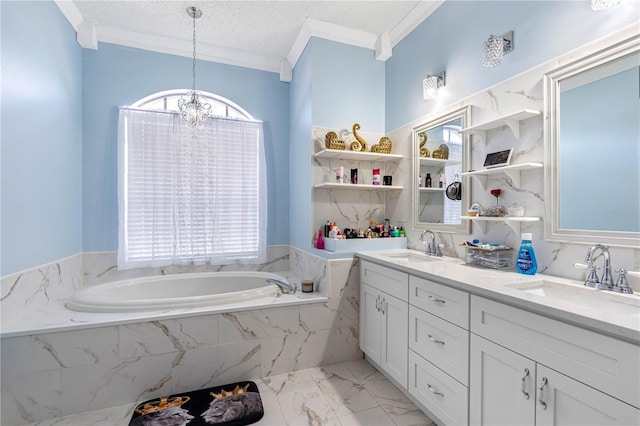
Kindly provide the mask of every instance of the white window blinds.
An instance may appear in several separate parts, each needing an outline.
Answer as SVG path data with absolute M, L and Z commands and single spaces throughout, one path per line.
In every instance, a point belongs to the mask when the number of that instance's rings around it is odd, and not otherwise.
M 261 122 L 219 118 L 209 119 L 203 128 L 193 132 L 186 128 L 179 115 L 172 113 L 121 108 L 119 118 L 118 150 L 119 176 L 119 236 L 118 267 L 123 269 L 174 264 L 223 264 L 235 261 L 242 263 L 259 263 L 266 261 L 266 176 Z

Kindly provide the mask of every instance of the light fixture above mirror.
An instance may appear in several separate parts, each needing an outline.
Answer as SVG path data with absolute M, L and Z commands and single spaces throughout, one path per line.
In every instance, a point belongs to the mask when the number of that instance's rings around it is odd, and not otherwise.
M 445 73 L 444 71 L 439 75 L 429 75 L 423 79 L 423 100 L 432 100 L 437 98 L 438 96 L 439 89 L 445 85 Z
M 513 31 L 509 31 L 501 36 L 491 35 L 483 42 L 483 65 L 486 67 L 495 67 L 501 63 L 504 55 L 514 50 L 513 37 Z

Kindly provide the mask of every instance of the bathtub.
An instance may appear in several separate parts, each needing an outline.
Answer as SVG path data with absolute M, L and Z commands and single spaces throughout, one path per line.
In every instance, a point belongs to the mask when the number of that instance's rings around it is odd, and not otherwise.
M 267 297 L 277 297 L 280 287 L 271 280 L 277 280 L 287 284 L 287 279 L 275 273 L 240 271 L 227 272 L 189 273 L 130 279 L 86 287 L 73 294 L 66 302 L 66 306 L 69 310 L 84 312 L 135 312 L 210 306 L 237 303 Z

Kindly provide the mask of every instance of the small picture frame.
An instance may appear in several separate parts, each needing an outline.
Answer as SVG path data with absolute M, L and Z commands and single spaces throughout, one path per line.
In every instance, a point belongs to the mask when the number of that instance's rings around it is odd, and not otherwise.
M 507 166 L 509 165 L 512 153 L 512 148 L 509 149 L 495 152 L 487 153 L 483 166 L 487 169 L 491 168 Z

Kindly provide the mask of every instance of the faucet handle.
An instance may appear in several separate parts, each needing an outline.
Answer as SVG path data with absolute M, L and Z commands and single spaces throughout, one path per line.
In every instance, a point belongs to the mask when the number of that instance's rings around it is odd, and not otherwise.
M 585 286 L 592 287 L 597 287 L 600 282 L 600 280 L 597 274 L 597 269 L 599 269 L 595 264 L 591 263 L 589 266 L 589 270 L 588 275 L 585 282 Z
M 633 291 L 629 285 L 626 277 L 627 271 L 623 267 L 619 271 L 619 275 L 615 284 L 612 289 L 613 291 L 622 293 L 627 294 L 633 294 Z

